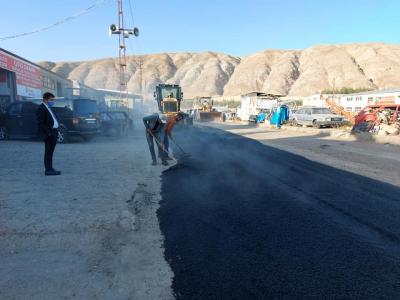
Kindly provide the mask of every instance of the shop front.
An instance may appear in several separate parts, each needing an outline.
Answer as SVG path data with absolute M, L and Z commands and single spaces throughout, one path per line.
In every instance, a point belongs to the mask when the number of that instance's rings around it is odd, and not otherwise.
M 41 89 L 42 87 L 40 69 L 39 67 L 19 57 L 18 57 L 7 51 L 0 49 L 0 104 L 2 108 L 15 101 L 23 100 L 29 98 L 34 98 L 41 97 Z

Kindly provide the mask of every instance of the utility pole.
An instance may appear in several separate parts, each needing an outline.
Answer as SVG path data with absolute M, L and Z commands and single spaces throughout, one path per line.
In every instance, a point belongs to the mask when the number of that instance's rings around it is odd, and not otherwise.
M 142 58 L 140 55 L 138 58 L 139 75 L 140 84 L 139 88 L 140 90 L 140 94 L 143 95 L 143 84 L 142 79 L 143 63 Z
M 128 108 L 128 95 L 129 95 L 128 91 L 127 78 L 128 80 L 127 71 L 126 48 L 126 39 L 132 35 L 138 38 L 139 34 L 139 28 L 135 27 L 131 29 L 124 28 L 123 0 L 118 0 L 118 25 L 112 24 L 110 25 L 109 30 L 110 35 L 113 34 L 118 34 L 119 40 L 119 93 L 120 99 L 124 104 Z
M 143 76 L 142 78 L 143 64 L 142 58 L 143 57 L 139 56 L 139 70 L 140 90 L 140 111 L 143 112 L 144 110 L 143 87 Z

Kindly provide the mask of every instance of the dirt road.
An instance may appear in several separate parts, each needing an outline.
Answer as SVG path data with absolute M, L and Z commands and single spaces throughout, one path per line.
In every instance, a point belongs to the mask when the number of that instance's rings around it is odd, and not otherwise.
M 44 177 L 42 163 L 43 144 L 39 142 L 19 141 L 0 141 L 0 299 L 172 299 L 171 285 L 172 273 L 163 256 L 162 239 L 156 215 L 159 199 L 161 166 L 152 167 L 143 132 L 139 131 L 129 138 L 117 139 L 98 138 L 88 143 L 74 143 L 57 146 L 55 154 L 55 167 L 64 173 L 60 177 Z

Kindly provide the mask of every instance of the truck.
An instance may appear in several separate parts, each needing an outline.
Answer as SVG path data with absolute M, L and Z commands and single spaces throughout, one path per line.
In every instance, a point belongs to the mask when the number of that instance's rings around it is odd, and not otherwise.
M 181 112 L 181 103 L 183 100 L 183 93 L 180 86 L 175 84 L 158 84 L 154 93 L 154 97 L 157 102 L 160 113 L 167 117 L 174 116 L 179 112 Z M 189 125 L 193 124 L 193 118 L 188 115 L 189 114 L 184 113 L 185 117 L 184 122 L 185 125 Z

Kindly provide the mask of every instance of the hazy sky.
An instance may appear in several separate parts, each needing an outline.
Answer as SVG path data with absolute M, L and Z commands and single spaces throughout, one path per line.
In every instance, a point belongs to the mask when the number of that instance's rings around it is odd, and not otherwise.
M 137 54 L 186 51 L 198 52 L 208 50 L 228 53 L 234 55 L 247 55 L 267 48 L 284 49 L 302 49 L 315 44 L 349 43 L 356 42 L 373 42 L 400 43 L 400 0 L 235 0 L 130 0 L 132 5 L 135 25 L 140 28 L 141 36 L 136 40 L 132 38 L 128 45 L 128 54 Z M 83 60 L 118 56 L 117 37 L 108 35 L 108 25 L 117 22 L 117 0 L 106 0 L 98 8 L 85 15 L 47 31 L 11 40 L 0 41 L 1 47 L 34 61 L 48 60 L 59 61 Z M 97 0 L 0 0 L 2 15 L 0 19 L 0 37 L 31 31 L 51 24 L 79 12 L 93 4 Z M 126 27 L 133 25 L 128 0 L 124 0 Z

